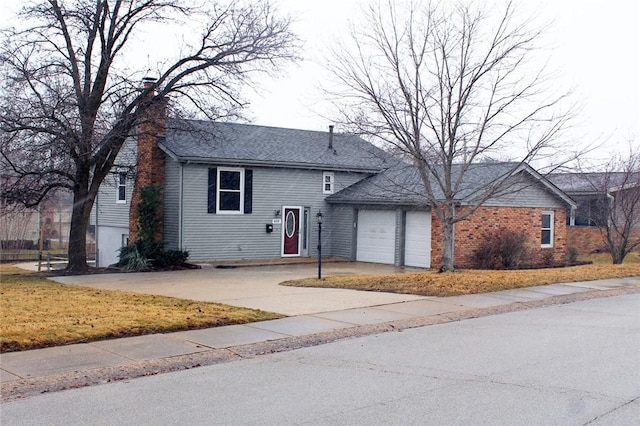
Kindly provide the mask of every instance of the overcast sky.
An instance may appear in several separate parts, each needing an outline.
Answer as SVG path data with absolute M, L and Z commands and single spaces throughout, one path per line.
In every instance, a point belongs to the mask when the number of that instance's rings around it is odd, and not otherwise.
M 607 150 L 613 150 L 633 139 L 640 145 L 640 0 L 568 0 L 524 1 L 528 13 L 534 10 L 540 12 L 540 19 L 554 22 L 548 37 L 553 44 L 549 66 L 559 73 L 557 85 L 575 90 L 576 100 L 583 105 L 577 128 L 572 131 L 574 137 L 588 141 L 607 140 Z M 307 60 L 298 67 L 291 67 L 287 76 L 275 81 L 264 81 L 264 92 L 252 98 L 252 114 L 256 124 L 324 130 L 330 123 L 315 112 L 325 113 L 320 105 L 321 96 L 316 89 L 321 67 L 315 60 L 315 54 L 325 44 L 345 31 L 348 19 L 356 15 L 360 5 L 367 0 L 326 0 L 320 1 L 276 0 L 281 10 L 292 13 L 298 20 L 295 30 L 307 42 L 304 55 Z
M 549 66 L 560 73 L 556 83 L 561 87 L 575 89 L 576 100 L 581 102 L 583 106 L 578 127 L 572 131 L 574 139 L 584 139 L 587 144 L 597 140 L 607 140 L 607 148 L 599 152 L 612 151 L 633 140 L 640 146 L 640 0 L 559 0 L 537 1 L 525 0 L 523 13 L 538 12 L 541 20 L 554 21 L 552 30 L 547 34 L 554 47 Z M 323 78 L 322 67 L 317 53 L 329 43 L 345 34 L 348 20 L 358 16 L 358 12 L 367 0 L 274 0 L 280 11 L 292 15 L 295 21 L 293 29 L 305 43 L 302 63 L 290 66 L 282 77 L 277 79 L 262 79 L 258 84 L 263 88 L 259 94 L 250 96 L 251 106 L 246 115 L 256 124 L 325 131 L 330 123 L 325 117 L 332 115 L 322 101 L 322 94 L 318 90 Z M 14 0 L 1 0 L 0 26 L 5 26 L 7 17 L 20 1 Z

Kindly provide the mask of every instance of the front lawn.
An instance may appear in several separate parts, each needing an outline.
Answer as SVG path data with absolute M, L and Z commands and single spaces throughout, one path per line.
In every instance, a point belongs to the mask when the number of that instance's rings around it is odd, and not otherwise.
M 615 265 L 603 262 L 603 255 L 589 256 L 595 264 L 562 268 L 519 270 L 461 270 L 451 273 L 439 273 L 434 270 L 414 273 L 375 275 L 347 275 L 327 277 L 320 280 L 313 278 L 289 281 L 282 284 L 291 286 L 336 288 L 409 294 L 425 296 L 449 296 L 490 292 L 516 288 L 567 282 L 587 281 L 601 279 L 640 276 L 640 265 L 637 254 L 632 254 L 623 265 Z
M 214 303 L 200 302 L 175 298 L 95 289 L 60 284 L 46 279 L 42 274 L 26 274 L 3 264 L 0 268 L 0 352 L 16 351 L 112 338 L 246 323 L 283 317 L 278 314 Z

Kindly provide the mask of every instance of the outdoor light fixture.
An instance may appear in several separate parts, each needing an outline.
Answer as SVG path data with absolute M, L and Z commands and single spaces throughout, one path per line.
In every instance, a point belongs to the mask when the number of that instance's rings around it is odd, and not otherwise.
M 321 235 L 322 229 L 323 215 L 320 209 L 316 215 L 318 226 L 318 247 L 317 245 L 318 251 L 318 279 L 322 279 L 322 275 L 321 272 L 322 268 Z

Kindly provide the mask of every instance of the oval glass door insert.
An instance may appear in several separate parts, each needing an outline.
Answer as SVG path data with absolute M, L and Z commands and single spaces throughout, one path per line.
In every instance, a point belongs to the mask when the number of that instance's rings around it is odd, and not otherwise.
M 295 232 L 296 224 L 295 213 L 294 215 L 293 211 L 289 211 L 286 216 L 285 222 L 286 230 L 286 234 L 288 238 L 292 238 Z

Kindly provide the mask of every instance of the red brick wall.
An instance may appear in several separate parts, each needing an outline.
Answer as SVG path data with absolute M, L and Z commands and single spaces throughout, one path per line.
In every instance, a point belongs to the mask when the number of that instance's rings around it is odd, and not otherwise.
M 568 237 L 568 246 L 577 250 L 578 254 L 588 254 L 596 252 L 608 252 L 608 244 L 606 238 L 606 230 L 595 227 L 577 226 L 567 227 Z M 636 241 L 640 239 L 640 230 L 632 230 L 630 237 L 630 241 Z
M 575 226 L 570 226 L 567 231 L 568 237 L 568 246 L 577 250 L 578 254 L 587 254 L 602 250 L 602 249 L 606 248 L 606 241 L 601 230 L 597 227 Z
M 562 208 L 553 209 L 541 208 L 493 207 L 483 206 L 465 220 L 455 224 L 455 266 L 461 268 L 473 267 L 473 253 L 490 233 L 494 233 L 503 228 L 519 231 L 525 231 L 529 236 L 526 246 L 532 262 L 541 262 L 548 252 L 552 254 L 554 260 L 560 262 L 565 259 L 567 246 L 566 210 Z M 554 248 L 540 248 L 541 224 L 541 212 L 554 210 Z M 439 267 L 442 257 L 442 226 L 436 215 L 432 212 L 432 267 Z
M 137 173 L 129 213 L 129 241 L 133 242 L 136 238 L 138 230 L 138 225 L 136 217 L 136 208 L 140 200 L 140 193 L 139 189 L 151 184 L 162 186 L 164 182 L 164 174 L 165 154 L 158 146 L 158 136 L 165 135 L 166 117 L 166 104 L 165 100 L 161 100 L 151 106 L 147 112 L 140 117 L 137 129 Z M 162 220 L 160 220 L 160 225 L 156 238 L 161 240 L 163 235 L 162 226 Z M 157 215 L 162 219 L 162 211 Z

